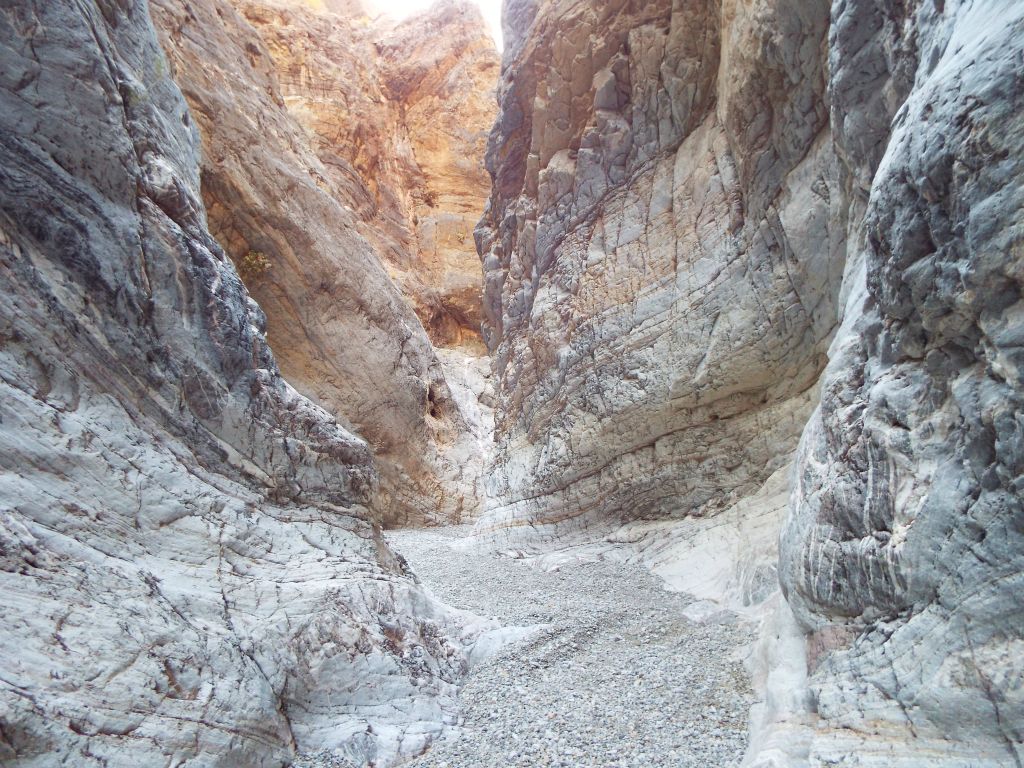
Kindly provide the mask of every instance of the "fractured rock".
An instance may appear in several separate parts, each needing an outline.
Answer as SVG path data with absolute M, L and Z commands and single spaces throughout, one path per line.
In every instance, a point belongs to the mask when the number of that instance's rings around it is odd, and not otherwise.
M 475 517 L 479 503 L 477 485 L 482 457 L 465 417 L 451 395 L 444 371 L 417 316 L 390 277 L 382 259 L 385 238 L 410 261 L 412 236 L 391 219 L 409 214 L 395 197 L 412 193 L 398 184 L 414 171 L 404 167 L 402 157 L 412 163 L 410 140 L 397 136 L 391 172 L 377 172 L 392 144 L 383 144 L 370 159 L 359 154 L 386 132 L 400 105 L 374 106 L 384 95 L 385 66 L 374 66 L 375 38 L 359 30 L 359 19 L 251 2 L 234 5 L 226 0 L 153 0 L 154 19 L 177 79 L 196 119 L 203 143 L 202 188 L 213 232 L 235 260 L 268 318 L 267 334 L 285 375 L 295 387 L 359 432 L 370 443 L 382 482 L 370 506 L 386 525 L 435 523 Z M 414 83 L 408 86 L 421 102 L 433 103 L 462 67 L 471 71 L 480 87 L 483 52 L 450 62 L 449 79 L 441 84 Z M 446 272 L 447 256 L 439 256 L 440 265 L 415 272 L 419 292 L 427 293 L 424 281 L 458 284 L 453 292 L 472 303 L 463 265 Z M 349 127 L 344 104 L 357 113 L 380 108 L 385 115 Z M 379 204 L 368 198 L 368 178 L 380 179 Z M 456 17 L 449 22 L 469 37 L 474 21 Z M 425 170 L 421 185 L 442 184 Z M 430 107 L 410 102 L 410 115 Z M 426 117 L 409 117 L 409 124 L 425 125 Z M 404 40 L 409 31 L 393 31 L 394 40 Z
M 506 539 L 560 535 L 605 521 L 715 512 L 756 491 L 771 474 L 786 464 L 815 401 L 814 389 L 836 321 L 845 229 L 839 225 L 836 162 L 830 138 L 825 56 L 828 10 L 825 6 L 763 0 L 749 7 L 734 3 L 509 2 L 506 13 L 520 28 L 507 31 L 498 120 L 486 158 L 495 183 L 489 207 L 477 233 L 485 270 L 485 338 L 495 358 L 496 448 L 488 476 L 493 499 L 480 527 Z
M 798 458 L 791 516 L 782 536 L 782 584 L 797 617 L 810 634 L 811 690 L 827 728 L 811 743 L 811 763 L 863 766 L 1019 766 L 1024 758 L 1024 597 L 1024 563 L 1022 339 L 1024 263 L 1024 8 L 1009 2 L 923 4 L 880 14 L 874 3 L 853 2 L 835 6 L 830 51 L 833 130 L 841 157 L 851 216 L 843 324 L 823 378 L 822 403 L 805 431 Z M 871 62 L 873 79 L 865 81 L 865 62 Z
M 171 76 L 144 2 L 62 4 L 44 1 L 10 5 L 0 16 L 3 64 L 0 74 L 0 441 L 0 762 L 6 765 L 140 766 L 287 766 L 297 749 L 339 749 L 363 765 L 422 750 L 448 719 L 475 625 L 429 599 L 382 539 L 369 510 L 378 482 L 368 444 L 286 383 L 264 338 L 265 318 L 209 230 L 200 193 L 199 142 L 193 118 Z M 367 266 L 368 284 L 387 281 Z

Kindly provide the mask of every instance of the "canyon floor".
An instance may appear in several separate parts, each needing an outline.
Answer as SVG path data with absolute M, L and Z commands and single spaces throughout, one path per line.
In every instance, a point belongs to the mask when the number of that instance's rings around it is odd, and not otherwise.
M 655 577 L 640 567 L 607 562 L 566 564 L 549 573 L 522 560 L 492 555 L 466 544 L 467 527 L 389 532 L 389 543 L 405 557 L 429 591 L 445 602 L 512 625 L 539 625 L 529 639 L 508 645 L 474 668 L 461 693 L 460 724 L 409 765 L 418 768 L 495 768 L 499 766 L 597 768 L 655 766 L 723 768 L 740 764 L 747 738 L 747 713 L 754 699 L 743 663 L 755 629 L 726 610 L 707 617 L 704 604 L 685 594 L 666 591 Z M 324 754 L 295 765 L 322 768 L 347 765 Z

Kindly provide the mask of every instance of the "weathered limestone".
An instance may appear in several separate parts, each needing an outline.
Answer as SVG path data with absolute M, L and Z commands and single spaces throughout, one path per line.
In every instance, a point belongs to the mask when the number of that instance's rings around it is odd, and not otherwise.
M 810 634 L 811 690 L 826 727 L 810 744 L 811 763 L 863 766 L 1020 766 L 1024 756 L 1024 508 L 1022 504 L 1024 441 L 1021 340 L 1024 333 L 1024 79 L 1024 6 L 995 0 L 981 3 L 922 3 L 880 12 L 873 2 L 837 3 L 833 13 L 830 58 L 834 137 L 843 163 L 850 231 L 844 319 L 823 381 L 822 404 L 807 427 L 800 449 L 791 516 L 782 536 L 782 583 L 797 616 Z
M 177 79 L 196 117 L 203 144 L 202 188 L 213 232 L 235 260 L 268 319 L 268 337 L 288 381 L 357 430 L 370 442 L 382 482 L 370 506 L 386 525 L 454 521 L 475 516 L 482 454 L 461 410 L 452 399 L 445 376 L 423 327 L 381 263 L 381 243 L 393 241 L 389 258 L 408 270 L 427 311 L 472 300 L 462 256 L 434 248 L 431 258 L 419 259 L 415 238 L 402 228 L 409 196 L 447 187 L 436 167 L 451 172 L 453 147 L 442 145 L 425 171 L 415 164 L 411 129 L 376 147 L 406 105 L 408 125 L 424 126 L 423 112 L 453 83 L 477 87 L 486 72 L 486 53 L 478 45 L 461 58 L 450 50 L 448 78 L 438 85 L 413 76 L 427 64 L 415 59 L 398 74 L 375 62 L 377 38 L 360 28 L 361 19 L 240 1 L 245 17 L 227 0 L 153 0 L 154 19 Z M 449 24 L 465 38 L 484 34 L 480 17 L 463 18 L 458 7 L 447 6 L 433 24 Z M 409 102 L 375 105 L 405 72 Z M 415 135 L 420 144 L 441 143 L 447 124 L 437 120 L 435 127 Z M 456 201 L 446 199 L 438 211 L 470 205 L 473 195 L 468 191 Z M 389 39 L 405 44 L 409 31 L 400 27 Z M 345 103 L 363 122 L 350 126 Z M 423 219 L 422 225 L 434 233 L 441 224 Z M 466 336 L 454 320 L 454 342 Z M 381 181 L 371 194 L 368 180 Z
M 481 352 L 480 268 L 472 233 L 491 187 L 483 162 L 485 143 L 496 113 L 494 94 L 500 61 L 476 5 L 449 0 L 397 25 L 385 18 L 373 21 L 356 9 L 340 15 L 314 11 L 302 0 L 235 0 L 235 5 L 258 32 L 271 55 L 285 103 L 307 132 L 343 203 L 354 210 L 358 230 L 375 246 L 387 269 L 417 313 L 436 347 L 461 347 Z
M 556 564 L 563 557 L 641 557 L 676 586 L 742 607 L 748 574 L 772 554 L 763 534 L 781 515 L 779 480 L 800 432 L 789 515 L 781 537 L 779 572 L 788 602 L 760 591 L 771 611 L 753 667 L 764 695 L 746 764 L 761 766 L 1019 766 L 1023 762 L 1024 686 L 1019 658 L 1024 644 L 1024 548 L 1021 500 L 1021 281 L 1024 274 L 1024 8 L 1006 1 L 881 3 L 683 2 L 509 0 L 499 119 L 487 153 L 495 189 L 477 235 L 485 270 L 485 338 L 495 358 L 497 447 L 491 471 L 492 506 L 477 529 L 503 548 Z
M 471 158 L 487 108 L 480 97 L 494 60 L 466 6 L 447 2 L 416 23 L 371 26 L 354 1 L 328 0 L 315 13 L 298 0 L 153 0 L 164 58 L 142 0 L 88 3 L 18 2 L 0 13 L 0 442 L 0 761 L 5 764 L 285 766 L 298 751 L 336 748 L 358 763 L 385 764 L 423 748 L 451 717 L 455 687 L 473 655 L 501 640 L 492 626 L 434 604 L 380 539 L 376 524 L 445 521 L 473 515 L 487 481 L 493 502 L 478 529 L 501 549 L 554 568 L 567 558 L 635 559 L 702 600 L 684 612 L 691 621 L 715 620 L 724 607 L 765 621 L 750 667 L 761 696 L 745 766 L 1019 768 L 1024 760 L 1024 552 L 1022 379 L 1024 228 L 1024 8 L 1010 0 L 838 0 L 833 4 L 792 0 L 509 0 L 499 118 L 486 155 L 495 186 L 475 238 L 484 258 L 485 303 L 477 315 L 466 224 L 485 184 Z M 473 355 L 479 316 L 496 373 Z M 499 436 L 493 463 L 480 472 L 494 419 Z M 249 300 L 231 257 L 270 315 Z M 288 375 L 313 404 L 282 379 L 265 332 Z
M 264 339 L 264 318 L 208 229 L 200 194 L 198 134 L 155 36 L 144 1 L 66 4 L 44 1 L 9 4 L 0 15 L 0 440 L 0 763 L 21 766 L 285 766 L 301 748 L 338 747 L 359 762 L 387 763 L 398 753 L 419 751 L 450 717 L 456 683 L 467 666 L 467 644 L 484 628 L 428 599 L 379 536 L 367 510 L 377 484 L 368 445 L 286 384 Z M 380 337 L 379 353 L 401 343 L 384 334 L 405 322 L 397 311 L 383 330 L 352 331 L 350 345 Z M 381 318 L 398 301 L 385 292 L 367 295 L 367 317 Z M 362 287 L 387 285 L 379 269 L 364 263 Z M 301 237 L 300 229 L 276 219 L 283 236 Z M 270 128 L 275 115 L 241 114 Z
M 578 530 L 597 521 L 720 511 L 756 489 L 787 461 L 809 412 L 835 319 L 842 264 L 844 227 L 836 225 L 836 170 L 828 124 L 824 52 L 829 9 L 823 4 L 762 1 L 749 7 L 733 3 L 508 3 L 507 53 L 500 92 L 501 112 L 487 155 L 495 189 L 477 236 L 485 266 L 485 337 L 495 356 L 497 447 L 489 478 L 495 501 L 481 525 L 515 541 L 517 525 L 553 526 L 546 535 Z

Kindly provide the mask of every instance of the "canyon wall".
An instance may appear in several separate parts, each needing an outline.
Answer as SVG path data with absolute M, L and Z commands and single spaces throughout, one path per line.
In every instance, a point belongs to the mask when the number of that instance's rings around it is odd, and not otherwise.
M 747 764 L 761 766 L 1021 766 L 1024 693 L 1019 661 L 1024 642 L 1021 379 L 1024 171 L 1024 8 L 1013 2 L 798 2 L 508 0 L 499 118 L 487 152 L 494 189 L 477 237 L 485 268 L 485 339 L 494 356 L 498 404 L 491 507 L 477 528 L 503 549 L 540 550 L 583 530 L 605 538 L 574 556 L 619 557 L 626 544 L 676 587 L 731 601 L 754 563 L 737 541 L 764 560 L 767 524 L 784 516 L 778 571 L 786 598 L 766 626 L 759 685 L 767 686 Z M 793 459 L 788 514 L 779 488 Z
M 741 609 L 772 604 L 755 673 L 764 692 L 747 765 L 990 768 L 1024 762 L 1024 563 L 1022 347 L 1024 336 L 1024 7 L 1012 0 L 838 0 L 833 4 L 792 0 L 507 0 L 499 111 L 485 154 L 492 190 L 477 165 L 495 56 L 475 10 L 450 1 L 405 24 L 369 19 L 353 0 L 113 0 L 71 5 L 33 0 L 0 11 L 0 440 L 0 658 L 0 763 L 129 767 L 142 764 L 286 766 L 301 751 L 336 747 L 355 762 L 382 764 L 423 749 L 452 717 L 456 687 L 485 623 L 434 604 L 380 538 L 379 526 L 472 518 L 488 488 L 489 507 L 477 530 L 505 549 L 542 550 L 574 533 L 599 534 L 587 557 L 637 557 L 677 588 Z M 498 440 L 488 467 L 488 373 L 480 343 L 493 354 Z M 483 308 L 468 226 L 486 204 L 475 238 L 484 267 Z M 537 558 L 557 568 L 564 551 Z
M 201 197 L 198 132 L 159 46 L 144 0 L 69 4 L 41 1 L 8 5 L 0 14 L 0 293 L 0 591 L 3 595 L 0 629 L 0 763 L 21 766 L 284 766 L 299 749 L 339 748 L 358 762 L 379 764 L 424 747 L 447 719 L 475 629 L 428 598 L 382 540 L 368 508 L 378 483 L 368 444 L 284 382 L 264 337 L 265 318 L 208 228 Z M 365 314 L 344 343 L 376 345 L 380 355 L 403 345 L 420 372 L 433 371 L 428 344 L 407 330 L 412 325 L 379 268 L 353 251 L 345 280 L 366 289 Z M 304 185 L 283 158 L 273 181 L 252 170 L 253 186 L 230 188 L 255 199 L 273 184 Z M 258 122 L 272 132 L 275 113 L 231 112 L 228 102 L 219 118 Z M 278 219 L 278 236 L 300 247 L 308 227 Z M 325 213 L 327 204 L 295 192 L 311 213 Z M 425 393 L 411 385 L 409 398 L 424 408 Z
M 464 355 L 477 353 L 479 267 L 468 231 L 487 189 L 487 179 L 473 160 L 489 117 L 486 82 L 495 55 L 480 16 L 453 2 L 398 28 L 373 26 L 363 14 L 315 12 L 297 3 L 153 0 L 152 12 L 175 77 L 188 101 L 202 137 L 202 189 L 212 231 L 234 261 L 267 317 L 268 339 L 289 382 L 360 433 L 370 443 L 382 481 L 370 507 L 388 525 L 434 523 L 476 516 L 483 453 L 466 404 L 454 398 L 428 334 Z M 448 47 L 430 43 L 440 28 L 453 34 Z
M 315 11 L 302 1 L 236 0 L 235 5 L 259 34 L 272 57 L 282 98 L 312 139 L 312 145 L 345 204 L 355 211 L 358 231 L 373 244 L 393 279 L 416 311 L 435 346 L 484 353 L 480 337 L 480 268 L 472 233 L 490 190 L 490 181 L 483 164 L 485 143 L 496 114 L 495 93 L 500 60 L 477 7 L 470 3 L 447 0 L 397 24 L 384 17 L 372 20 L 358 9 L 336 14 Z
M 841 162 L 850 229 L 844 317 L 822 385 L 821 406 L 807 427 L 798 456 L 790 518 L 781 538 L 782 585 L 810 639 L 811 683 L 817 714 L 830 727 L 809 746 L 812 763 L 886 767 L 912 765 L 1021 766 L 1024 756 L 1024 509 L 1024 356 L 1024 301 L 1024 5 L 997 1 L 893 4 L 883 14 L 872 1 L 837 4 L 833 13 L 830 54 L 833 131 Z
M 493 502 L 483 526 L 512 541 L 526 523 L 555 535 L 613 519 L 713 513 L 754 492 L 788 460 L 816 400 L 816 386 L 836 322 L 845 237 L 826 93 L 828 4 L 764 0 L 757 2 L 560 2 L 508 2 L 500 116 L 486 155 L 495 186 L 477 236 L 485 267 L 485 338 L 494 356 L 497 393 L 496 454 L 488 475 Z

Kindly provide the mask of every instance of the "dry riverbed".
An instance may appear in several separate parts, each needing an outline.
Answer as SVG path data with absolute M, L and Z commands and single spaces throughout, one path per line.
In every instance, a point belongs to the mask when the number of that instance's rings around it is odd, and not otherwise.
M 394 531 L 386 536 L 431 592 L 447 604 L 498 619 L 505 625 L 546 625 L 528 640 L 508 646 L 475 668 L 461 691 L 461 724 L 436 742 L 427 753 L 405 764 L 413 768 L 535 768 L 546 766 L 569 768 L 726 768 L 739 765 L 747 740 L 747 714 L 754 699 L 742 661 L 753 640 L 754 628 L 725 612 L 700 624 L 683 616 L 693 597 L 665 591 L 658 580 L 639 566 L 607 562 L 567 564 L 549 573 L 521 561 L 459 546 L 467 528 Z M 303 763 L 314 768 L 328 768 L 330 761 Z

